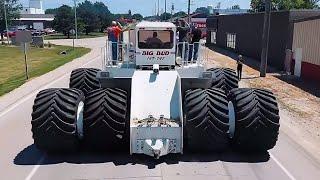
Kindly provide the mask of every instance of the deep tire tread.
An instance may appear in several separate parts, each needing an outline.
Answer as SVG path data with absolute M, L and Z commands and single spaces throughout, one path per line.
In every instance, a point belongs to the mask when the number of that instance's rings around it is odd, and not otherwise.
M 122 148 L 123 146 L 126 127 L 127 111 L 127 93 L 120 89 L 106 88 L 108 89 L 99 89 L 92 91 L 87 95 L 86 100 L 84 115 L 85 118 L 84 123 L 84 131 L 85 135 L 84 142 L 90 149 L 95 150 L 117 150 Z
M 279 111 L 276 99 L 272 92 L 267 90 L 259 89 L 253 89 L 244 88 L 240 89 L 235 89 L 230 92 L 228 99 L 233 102 L 235 108 L 236 116 L 236 128 L 234 137 L 233 142 L 235 148 L 242 151 L 266 151 L 273 148 L 276 144 L 278 137 L 280 124 L 279 123 L 280 118 L 279 115 Z
M 227 93 L 233 89 L 237 88 L 239 87 L 238 82 L 239 81 L 237 76 L 235 70 L 228 68 L 212 68 L 207 70 L 208 71 L 213 71 L 216 77 L 213 82 L 211 86 L 213 88 L 217 88 L 222 89 Z
M 79 90 L 75 89 L 47 89 L 39 92 L 35 100 L 33 108 L 31 125 L 32 123 L 32 131 L 35 145 L 40 149 L 50 152 L 71 151 L 75 151 L 79 143 L 77 135 L 77 129 L 76 125 L 78 104 L 82 101 L 84 102 L 84 97 L 83 93 Z
M 102 70 L 98 69 L 92 68 L 80 68 L 72 71 L 70 78 L 70 82 L 69 87 L 72 88 L 78 89 L 80 90 L 86 95 L 91 91 L 95 90 L 100 88 L 100 84 L 96 77 L 98 72 Z
M 227 98 L 223 90 L 214 88 L 211 89 L 196 89 L 187 91 L 185 97 L 185 109 L 186 125 L 187 143 L 189 148 L 193 151 L 221 151 L 228 147 L 229 143 L 228 130 L 229 132 L 228 105 Z

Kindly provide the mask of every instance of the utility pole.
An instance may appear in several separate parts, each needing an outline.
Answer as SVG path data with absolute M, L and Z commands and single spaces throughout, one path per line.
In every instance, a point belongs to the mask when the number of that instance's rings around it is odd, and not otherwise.
M 189 25 L 191 20 L 190 19 L 191 3 L 191 0 L 188 0 L 188 21 Z
M 271 0 L 265 0 L 265 6 L 264 23 L 262 41 L 262 51 L 261 56 L 260 73 L 260 77 L 266 77 L 267 66 L 268 54 L 269 38 L 270 30 L 270 26 L 271 8 Z
M 3 6 L 4 4 L 4 14 L 5 22 L 6 30 L 7 38 L 8 46 L 10 42 L 9 41 L 9 35 L 8 26 L 7 17 L 6 6 L 6 2 L 5 0 Z
M 173 18 L 174 8 L 174 3 L 172 3 L 171 10 L 171 20 Z
M 78 35 L 77 22 L 77 9 L 76 11 L 77 7 L 76 0 L 74 0 L 74 11 L 75 25 L 75 37 L 76 35 L 75 39 L 78 39 Z
M 157 14 L 157 3 L 155 1 L 154 6 L 154 15 L 156 18 Z
M 164 19 L 166 20 L 167 19 L 166 15 L 167 11 L 167 0 L 165 0 L 165 8 Z
M 158 6 L 157 15 L 159 19 L 160 13 L 160 0 L 158 0 Z

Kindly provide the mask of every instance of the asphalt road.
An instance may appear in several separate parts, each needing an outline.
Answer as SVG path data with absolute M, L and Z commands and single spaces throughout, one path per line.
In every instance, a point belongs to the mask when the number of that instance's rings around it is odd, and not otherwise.
M 101 67 L 100 47 L 104 46 L 104 38 L 83 40 L 78 43 L 84 46 L 89 46 L 93 49 L 91 53 L 85 56 L 43 76 L 32 80 L 25 85 L 9 94 L 0 98 L 0 179 L 7 180 L 41 180 L 46 179 L 50 180 L 91 179 L 149 179 L 153 180 L 184 179 L 216 179 L 223 180 L 228 179 L 253 180 L 257 179 L 268 180 L 293 180 L 297 179 L 312 180 L 320 179 L 320 163 L 288 134 L 281 131 L 278 142 L 275 148 L 268 152 L 259 154 L 242 154 L 230 151 L 219 154 L 192 154 L 188 153 L 178 156 L 168 156 L 158 160 L 143 156 L 131 156 L 125 153 L 109 154 L 100 154 L 85 152 L 63 155 L 48 155 L 36 149 L 33 143 L 31 131 L 31 114 L 33 102 L 37 92 L 42 89 L 57 87 L 68 87 L 70 71 L 77 67 Z M 71 43 L 70 41 L 52 41 L 52 43 L 66 44 Z M 281 113 L 281 118 L 284 119 L 288 118 L 285 114 Z

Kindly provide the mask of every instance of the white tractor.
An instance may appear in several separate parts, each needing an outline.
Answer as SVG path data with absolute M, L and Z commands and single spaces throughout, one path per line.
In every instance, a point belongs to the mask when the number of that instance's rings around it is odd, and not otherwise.
M 107 151 L 128 149 L 131 154 L 144 154 L 157 158 L 172 153 L 182 153 L 186 148 L 195 151 L 222 151 L 231 146 L 238 150 L 255 151 L 265 151 L 274 147 L 278 138 L 279 126 L 279 112 L 276 99 L 271 91 L 259 89 L 239 89 L 235 71 L 225 68 L 217 68 L 206 70 L 204 64 L 206 50 L 202 43 L 196 44 L 176 43 L 176 25 L 166 22 L 140 22 L 134 29 L 127 32 L 122 43 L 107 43 L 104 59 L 105 69 L 77 69 L 72 72 L 70 82 L 70 88 L 60 89 L 49 89 L 41 91 L 37 96 L 33 107 L 32 120 L 32 130 L 35 145 L 40 149 L 51 152 L 74 151 L 81 147 L 93 150 Z M 198 48 L 198 55 L 189 52 Z

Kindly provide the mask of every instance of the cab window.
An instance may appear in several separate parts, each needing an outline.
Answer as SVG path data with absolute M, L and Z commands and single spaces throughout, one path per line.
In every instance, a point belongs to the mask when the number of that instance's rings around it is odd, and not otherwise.
M 163 30 L 159 31 L 151 30 L 142 30 L 138 31 L 138 48 L 141 49 L 172 49 L 174 46 L 174 35 L 173 31 L 169 30 Z

